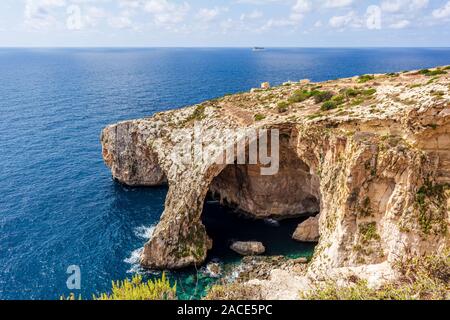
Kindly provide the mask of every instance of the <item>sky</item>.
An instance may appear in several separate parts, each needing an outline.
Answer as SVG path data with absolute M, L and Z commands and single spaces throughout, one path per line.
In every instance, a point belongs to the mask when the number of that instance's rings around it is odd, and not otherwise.
M 0 46 L 5 47 L 251 47 L 255 46 L 276 47 L 450 47 L 450 0 L 228 0 L 195 0 L 191 1 L 183 0 L 0 0 Z

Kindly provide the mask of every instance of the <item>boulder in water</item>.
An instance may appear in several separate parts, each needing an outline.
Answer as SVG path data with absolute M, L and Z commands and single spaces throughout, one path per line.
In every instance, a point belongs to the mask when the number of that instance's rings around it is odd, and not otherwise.
M 265 249 L 264 245 L 260 242 L 253 241 L 245 242 L 239 241 L 233 243 L 230 248 L 237 253 L 243 256 L 247 256 L 260 255 L 264 253 L 266 249 Z
M 293 239 L 302 242 L 318 242 L 319 240 L 319 218 L 317 215 L 316 217 L 312 217 L 308 219 L 299 225 L 296 230 L 293 236 Z

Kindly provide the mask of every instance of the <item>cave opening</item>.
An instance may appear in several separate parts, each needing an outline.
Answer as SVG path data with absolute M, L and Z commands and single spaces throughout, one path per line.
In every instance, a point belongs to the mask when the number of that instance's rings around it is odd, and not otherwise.
M 203 223 L 209 236 L 213 241 L 213 247 L 209 253 L 209 259 L 239 258 L 237 254 L 230 249 L 231 244 L 237 241 L 257 241 L 262 243 L 266 250 L 264 255 L 278 255 L 298 257 L 303 256 L 308 257 L 312 255 L 316 242 L 304 242 L 296 241 L 292 237 L 298 226 L 308 218 L 320 214 L 320 184 L 319 177 L 312 173 L 307 164 L 299 158 L 292 143 L 291 135 L 280 135 L 280 142 L 279 170 L 276 174 L 267 176 L 261 174 L 261 164 L 229 164 L 212 181 L 205 203 L 202 216 Z

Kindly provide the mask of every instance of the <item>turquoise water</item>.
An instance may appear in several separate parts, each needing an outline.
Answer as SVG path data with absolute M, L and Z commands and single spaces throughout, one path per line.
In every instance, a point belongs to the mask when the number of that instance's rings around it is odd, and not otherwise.
M 255 53 L 248 49 L 206 49 L 0 49 L 0 299 L 56 299 L 62 294 L 66 294 L 67 266 L 80 265 L 82 277 L 81 295 L 86 297 L 109 289 L 111 281 L 128 277 L 139 270 L 135 260 L 137 250 L 143 246 L 161 215 L 167 190 L 163 188 L 141 189 L 126 188 L 113 181 L 101 158 L 100 133 L 104 126 L 118 121 L 149 116 L 156 112 L 192 104 L 229 93 L 245 91 L 267 80 L 274 84 L 306 78 L 318 81 L 367 73 L 390 72 L 450 64 L 450 49 L 271 49 Z M 241 226 L 252 223 L 251 239 L 270 239 L 269 254 L 311 255 L 312 247 L 292 242 L 287 236 L 297 221 L 287 222 L 278 228 L 243 221 Z M 226 230 L 234 224 L 232 216 L 223 226 L 209 227 L 219 239 L 210 259 L 218 258 L 223 262 L 234 263 L 238 258 L 226 249 L 231 237 L 244 237 L 239 227 Z M 194 290 L 197 280 L 194 272 L 188 270 L 172 275 L 178 282 L 184 298 L 199 293 Z M 203 277 L 198 291 L 202 291 L 212 279 Z M 223 210 L 213 206 L 207 210 L 213 214 Z

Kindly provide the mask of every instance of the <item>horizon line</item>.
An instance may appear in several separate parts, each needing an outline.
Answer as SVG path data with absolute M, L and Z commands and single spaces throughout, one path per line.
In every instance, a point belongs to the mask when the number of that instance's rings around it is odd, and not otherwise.
M 0 46 L 0 49 L 210 49 L 214 48 L 221 49 L 251 49 L 257 47 L 261 47 L 267 49 L 397 49 L 450 49 L 450 46 Z

